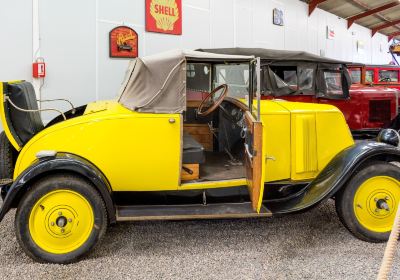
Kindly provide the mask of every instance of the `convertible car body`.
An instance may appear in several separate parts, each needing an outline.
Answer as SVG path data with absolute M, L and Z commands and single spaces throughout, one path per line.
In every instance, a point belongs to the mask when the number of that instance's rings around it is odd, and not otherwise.
M 278 100 L 261 100 L 260 87 L 260 60 L 252 56 L 227 55 L 190 51 L 172 51 L 166 53 L 137 59 L 131 62 L 118 99 L 91 103 L 62 113 L 46 125 L 42 122 L 33 87 L 25 81 L 0 83 L 1 100 L 0 115 L 5 130 L 0 136 L 1 178 L 3 203 L 0 213 L 0 221 L 13 206 L 17 208 L 15 224 L 17 239 L 27 254 L 39 261 L 66 263 L 74 261 L 90 251 L 104 234 L 108 225 L 120 221 L 215 218 L 263 217 L 305 211 L 334 196 L 338 214 L 346 227 L 358 238 L 375 242 L 387 240 L 400 196 L 400 170 L 393 162 L 400 161 L 400 152 L 396 146 L 375 142 L 355 143 L 342 113 L 334 106 L 323 104 L 297 103 Z

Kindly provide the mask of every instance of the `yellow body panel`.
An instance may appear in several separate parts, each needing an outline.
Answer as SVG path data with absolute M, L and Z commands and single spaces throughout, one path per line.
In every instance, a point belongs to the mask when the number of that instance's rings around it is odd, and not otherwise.
M 84 115 L 54 125 L 45 129 L 33 137 L 23 148 L 18 158 L 14 174 L 14 179 L 31 165 L 39 151 L 51 150 L 76 154 L 90 161 L 102 171 L 109 181 L 114 191 L 145 191 L 199 189 L 237 186 L 246 184 L 245 179 L 210 182 L 191 183 L 180 185 L 182 114 L 155 114 L 134 112 L 125 108 L 115 101 L 102 101 L 88 104 Z M 264 164 L 262 172 L 263 181 L 268 182 L 283 180 L 310 180 L 316 177 L 319 173 L 337 153 L 354 143 L 347 125 L 341 112 L 335 107 L 328 105 L 262 100 L 260 109 L 263 128 L 263 151 Z
M 284 108 L 276 102 L 272 102 L 262 101 L 262 105 L 261 109 L 263 113 L 261 116 L 261 120 L 263 124 L 263 151 L 265 160 L 264 175 L 264 181 L 269 182 L 290 178 L 290 168 L 291 164 L 290 157 L 290 113 Z
M 21 149 L 21 148 L 13 136 L 6 120 L 6 115 L 4 109 L 4 97 L 3 90 L 4 92 L 4 87 L 2 82 L 0 82 L 0 105 L 1 103 L 0 110 L 0 117 L 3 128 L 6 135 L 8 139 L 14 148 L 18 151 L 22 150 Z M 15 83 L 20 81 L 13 81 L 11 82 L 7 82 L 10 83 Z
M 179 187 L 181 144 L 181 128 L 182 114 L 153 114 L 132 112 L 114 101 L 109 101 L 88 105 L 85 115 L 56 124 L 42 131 L 32 138 L 23 148 L 17 161 L 14 175 L 14 179 L 33 162 L 37 153 L 43 150 L 51 150 L 76 154 L 90 161 L 102 171 L 109 181 L 114 191 L 130 191 L 175 190 Z M 175 122 L 171 123 L 172 118 Z
M 296 113 L 292 115 L 291 121 L 292 137 L 292 146 L 291 144 L 292 152 L 292 161 L 291 180 L 304 180 L 313 178 L 318 171 L 317 146 L 316 119 L 316 113 Z
M 353 138 L 342 113 L 335 107 L 330 105 L 281 101 L 274 101 L 262 100 L 260 109 L 261 117 L 264 126 L 264 130 L 265 170 L 265 182 L 284 180 L 301 181 L 314 179 L 330 161 L 334 156 L 344 149 L 354 144 Z

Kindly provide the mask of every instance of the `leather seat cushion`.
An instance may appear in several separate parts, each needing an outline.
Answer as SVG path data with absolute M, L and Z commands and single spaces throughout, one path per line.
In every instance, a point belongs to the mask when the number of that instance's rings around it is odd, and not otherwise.
M 41 116 L 39 112 L 25 112 L 18 110 L 9 104 L 7 104 L 9 116 L 11 121 L 12 126 L 20 141 L 24 144 L 29 141 L 32 137 L 43 129 L 44 125 L 42 121 Z M 8 86 L 9 97 L 14 104 L 20 108 L 24 109 L 33 110 L 38 110 L 35 91 L 32 85 L 28 82 L 20 82 L 22 83 L 10 84 Z
M 184 132 L 183 137 L 183 156 L 182 163 L 185 164 L 200 164 L 205 162 L 204 147 L 198 142 L 190 135 Z

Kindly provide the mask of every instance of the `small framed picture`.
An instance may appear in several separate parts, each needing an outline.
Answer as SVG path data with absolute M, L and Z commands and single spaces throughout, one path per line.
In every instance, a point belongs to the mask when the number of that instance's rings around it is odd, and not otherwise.
M 284 26 L 284 24 L 283 11 L 281 9 L 275 8 L 273 10 L 273 24 L 276 25 L 280 26 Z

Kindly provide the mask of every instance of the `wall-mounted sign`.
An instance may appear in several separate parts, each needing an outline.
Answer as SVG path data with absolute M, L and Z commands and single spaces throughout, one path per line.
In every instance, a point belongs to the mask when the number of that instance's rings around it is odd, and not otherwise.
M 110 57 L 123 58 L 134 58 L 138 56 L 138 36 L 136 32 L 132 28 L 125 26 L 118 26 L 110 31 L 109 36 L 109 48 L 110 52 L 109 53 Z
M 281 9 L 275 8 L 273 10 L 273 24 L 275 25 L 284 26 L 284 24 L 283 11 Z
M 357 43 L 357 50 L 359 54 L 364 54 L 364 49 L 365 45 L 364 41 L 360 40 L 358 40 Z
M 146 0 L 146 31 L 164 33 L 178 35 L 182 35 L 182 5 L 181 0 Z
M 327 39 L 333 40 L 335 37 L 335 31 L 333 26 L 327 26 Z

